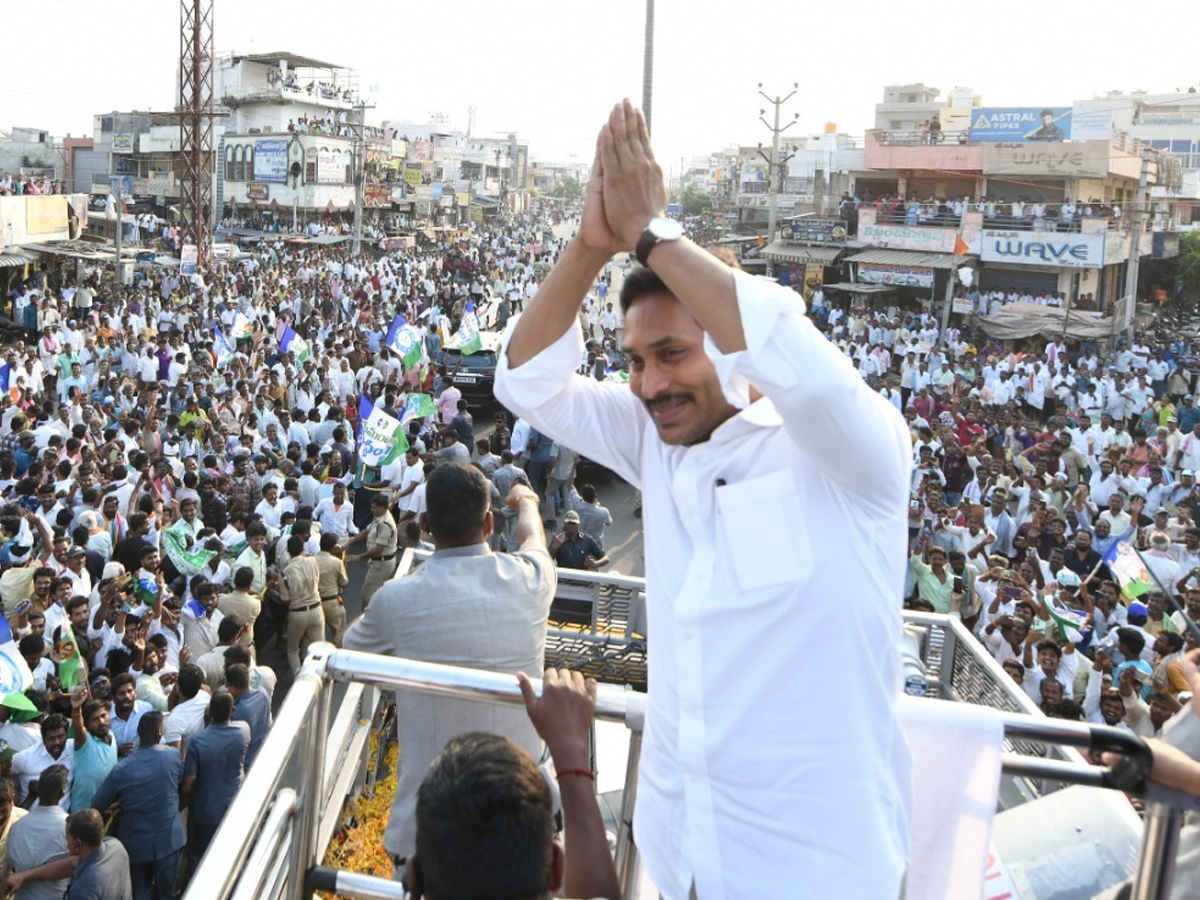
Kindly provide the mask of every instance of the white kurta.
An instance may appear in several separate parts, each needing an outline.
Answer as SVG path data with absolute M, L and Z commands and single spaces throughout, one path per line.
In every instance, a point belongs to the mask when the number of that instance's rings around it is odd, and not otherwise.
M 686 897 L 693 882 L 701 900 L 775 896 L 879 900 L 897 897 L 907 855 L 910 793 L 908 753 L 893 714 L 901 683 L 898 644 L 905 563 L 910 440 L 901 415 L 864 384 L 852 366 L 804 317 L 802 300 L 785 288 L 738 273 L 738 302 L 749 350 L 726 356 L 707 346 L 731 400 L 744 410 L 693 447 L 664 446 L 643 406 L 626 386 L 572 374 L 584 347 L 576 327 L 528 364 L 511 370 L 502 352 L 496 380 L 496 396 L 538 428 L 609 467 L 643 490 L 648 607 L 649 707 L 643 744 L 634 831 L 651 876 L 668 900 Z M 766 397 L 749 406 L 745 382 L 752 382 Z

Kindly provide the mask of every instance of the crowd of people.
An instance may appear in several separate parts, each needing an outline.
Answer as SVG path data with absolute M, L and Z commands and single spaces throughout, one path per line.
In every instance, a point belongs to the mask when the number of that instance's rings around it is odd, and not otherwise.
M 1127 727 L 1142 735 L 1156 735 L 1190 691 L 1178 670 L 1180 657 L 1195 645 L 1200 616 L 1199 528 L 1200 408 L 1195 405 L 1196 359 L 1186 341 L 1142 336 L 1109 354 L 1094 345 L 1035 339 L 1017 349 L 994 342 L 972 343 L 963 330 L 951 327 L 944 336 L 932 316 L 836 308 L 827 311 L 827 332 L 865 378 L 904 414 L 911 431 L 914 467 L 908 529 L 912 543 L 907 590 L 909 606 L 958 615 L 1046 713 Z M 1148 576 L 1134 581 L 1115 560 L 1124 547 L 1144 567 Z M 1065 615 L 1075 630 L 1059 625 Z
M 562 248 L 548 224 L 534 220 L 480 228 L 412 249 L 351 256 L 348 244 L 323 247 L 263 239 L 238 261 L 214 261 L 198 280 L 144 268 L 131 285 L 115 286 L 99 268 L 73 277 L 52 266 L 32 273 L 9 290 L 16 322 L 30 324 L 28 336 L 4 348 L 0 412 L 0 599 L 27 684 L 0 704 L 0 752 L 13 811 L 3 828 L 11 852 L 0 852 L 0 871 L 23 896 L 61 896 L 71 872 L 40 868 L 68 850 L 64 818 L 93 810 L 123 847 L 136 897 L 172 897 L 200 857 L 271 725 L 276 673 L 261 659 L 283 651 L 293 672 L 314 640 L 341 641 L 347 629 L 346 591 L 354 565 L 363 564 L 362 608 L 392 576 L 403 548 L 431 549 L 424 485 L 436 468 L 471 467 L 483 476 L 496 526 L 487 541 L 496 551 L 516 550 L 524 536 L 505 500 L 515 486 L 536 489 L 543 548 L 561 566 L 596 569 L 606 564 L 604 530 L 612 520 L 591 483 L 575 476 L 579 455 L 480 398 L 472 407 L 455 384 L 457 367 L 442 363 L 444 350 L 468 314 L 487 325 L 516 314 Z M 359 424 L 365 402 L 402 420 L 408 448 L 382 467 L 360 459 Z M 588 374 L 613 377 L 600 342 L 614 346 L 617 318 L 600 303 L 608 285 L 600 280 L 593 293 L 595 348 Z M 405 362 L 387 337 L 399 313 L 419 335 L 420 360 Z
M 33 272 L 9 291 L 15 320 L 31 333 L 4 349 L 0 411 L 0 600 L 29 684 L 0 703 L 0 815 L 8 804 L 0 869 L 21 896 L 62 896 L 73 867 L 90 858 L 89 878 L 124 869 L 137 896 L 171 897 L 198 862 L 269 729 L 277 676 L 260 657 L 282 647 L 294 672 L 311 642 L 347 636 L 347 565 L 365 564 L 361 604 L 396 594 L 394 572 L 402 549 L 454 548 L 453 531 L 425 499 L 433 473 L 477 472 L 471 487 L 486 494 L 486 516 L 469 527 L 497 555 L 533 552 L 530 534 L 559 568 L 598 569 L 607 565 L 604 528 L 613 521 L 594 485 L 579 477 L 580 453 L 499 407 L 483 429 L 445 359 L 468 315 L 502 330 L 530 299 L 566 247 L 543 222 L 527 219 L 393 251 L 291 243 L 265 236 L 244 259 L 213 262 L 199 280 L 143 269 L 133 285 L 115 286 L 99 269 L 74 277 L 54 268 Z M 1156 737 L 1190 691 L 1185 657 L 1200 619 L 1200 419 L 1191 347 L 1178 340 L 1136 340 L 1112 352 L 1058 340 L 976 346 L 960 328 L 943 333 L 929 314 L 828 305 L 819 297 L 809 317 L 909 424 L 913 461 L 905 606 L 957 615 L 1047 715 L 1104 722 Z M 584 351 L 575 370 L 599 381 L 624 380 L 623 315 L 608 296 L 611 262 L 592 280 L 578 317 Z M 407 447 L 382 466 L 360 458 L 359 419 L 377 406 L 402 423 Z M 415 363 L 388 337 L 399 314 L 414 329 L 422 352 Z M 361 625 L 349 630 L 351 645 L 373 648 L 385 636 Z M 1130 552 L 1149 571 L 1145 581 L 1127 579 Z M 1015 291 L 980 295 L 982 303 L 1010 302 Z M 420 774 L 409 773 L 407 802 L 415 803 Z M 389 847 L 400 867 L 411 848 Z

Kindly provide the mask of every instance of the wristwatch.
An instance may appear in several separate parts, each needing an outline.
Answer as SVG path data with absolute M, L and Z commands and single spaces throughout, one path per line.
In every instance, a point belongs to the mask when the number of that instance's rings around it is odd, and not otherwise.
M 683 228 L 678 221 L 664 217 L 656 217 L 651 220 L 639 240 L 635 249 L 635 255 L 639 263 L 644 266 L 648 266 L 648 256 L 650 252 L 658 243 L 678 240 L 683 234 Z

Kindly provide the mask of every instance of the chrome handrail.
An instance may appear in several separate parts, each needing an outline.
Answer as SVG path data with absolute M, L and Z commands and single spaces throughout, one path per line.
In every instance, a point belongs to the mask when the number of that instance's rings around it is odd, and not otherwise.
M 325 761 L 327 729 L 333 681 L 371 684 L 381 688 L 487 702 L 524 703 L 516 679 L 509 675 L 335 649 L 331 644 L 316 644 L 312 648 L 242 790 L 238 794 L 185 894 L 185 900 L 226 900 L 237 882 L 237 894 L 297 900 L 320 888 L 367 900 L 401 900 L 405 894 L 399 882 L 317 865 L 328 831 L 318 827 L 331 775 Z M 1118 751 L 1133 764 L 1108 770 L 1079 762 L 1004 755 L 1003 770 L 1098 787 L 1136 789 L 1148 787 L 1142 782 L 1150 752 L 1141 738 L 1116 729 L 998 710 L 1007 736 L 1052 744 Z M 632 732 L 624 795 L 618 823 L 616 864 L 624 896 L 633 898 L 642 872 L 631 829 L 641 736 L 646 708 L 645 694 L 601 684 L 597 692 L 597 719 L 624 723 Z M 1200 801 L 1150 784 L 1145 831 L 1131 900 L 1164 900 L 1168 893 L 1182 810 L 1200 808 Z M 298 783 L 293 814 L 290 794 L 278 787 L 293 756 L 298 756 Z M 282 886 L 260 893 L 270 874 L 283 865 Z M 535 690 L 540 693 L 541 679 L 533 679 Z M 348 716 L 344 706 L 338 721 Z

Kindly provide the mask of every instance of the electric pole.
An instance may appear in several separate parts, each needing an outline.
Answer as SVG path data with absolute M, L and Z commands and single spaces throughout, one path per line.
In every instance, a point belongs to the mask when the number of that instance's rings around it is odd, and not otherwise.
M 799 116 L 798 112 L 794 114 L 793 120 L 780 127 L 780 113 L 782 105 L 791 99 L 798 92 L 798 82 L 794 82 L 793 91 L 783 98 L 777 96 L 773 98 L 762 90 L 762 83 L 758 83 L 759 94 L 774 107 L 774 124 L 769 124 L 764 117 L 766 109 L 760 109 L 760 120 L 772 133 L 772 143 L 771 156 L 768 160 L 768 174 L 770 181 L 768 216 L 768 230 L 767 243 L 769 244 L 774 240 L 777 226 L 777 199 L 779 187 L 776 170 L 779 165 L 780 135 L 795 124 Z M 768 275 L 773 274 L 773 263 L 767 260 Z M 759 154 L 764 155 L 759 144 Z
M 374 106 L 369 106 L 360 99 L 356 106 L 353 124 L 353 176 L 355 192 L 353 227 L 352 254 L 357 257 L 361 252 L 363 219 L 365 148 L 365 110 Z
M 1126 340 L 1131 342 L 1133 337 L 1133 326 L 1136 314 L 1136 306 L 1140 258 L 1140 241 L 1145 229 L 1148 178 L 1150 165 L 1150 155 L 1143 149 L 1138 187 L 1133 212 L 1131 227 L 1130 248 L 1127 263 L 1124 294 L 1128 304 L 1126 321 L 1119 323 L 1114 321 L 1114 336 L 1119 329 L 1124 329 L 1126 333 Z M 1120 307 L 1119 302 L 1114 308 L 1114 320 Z

